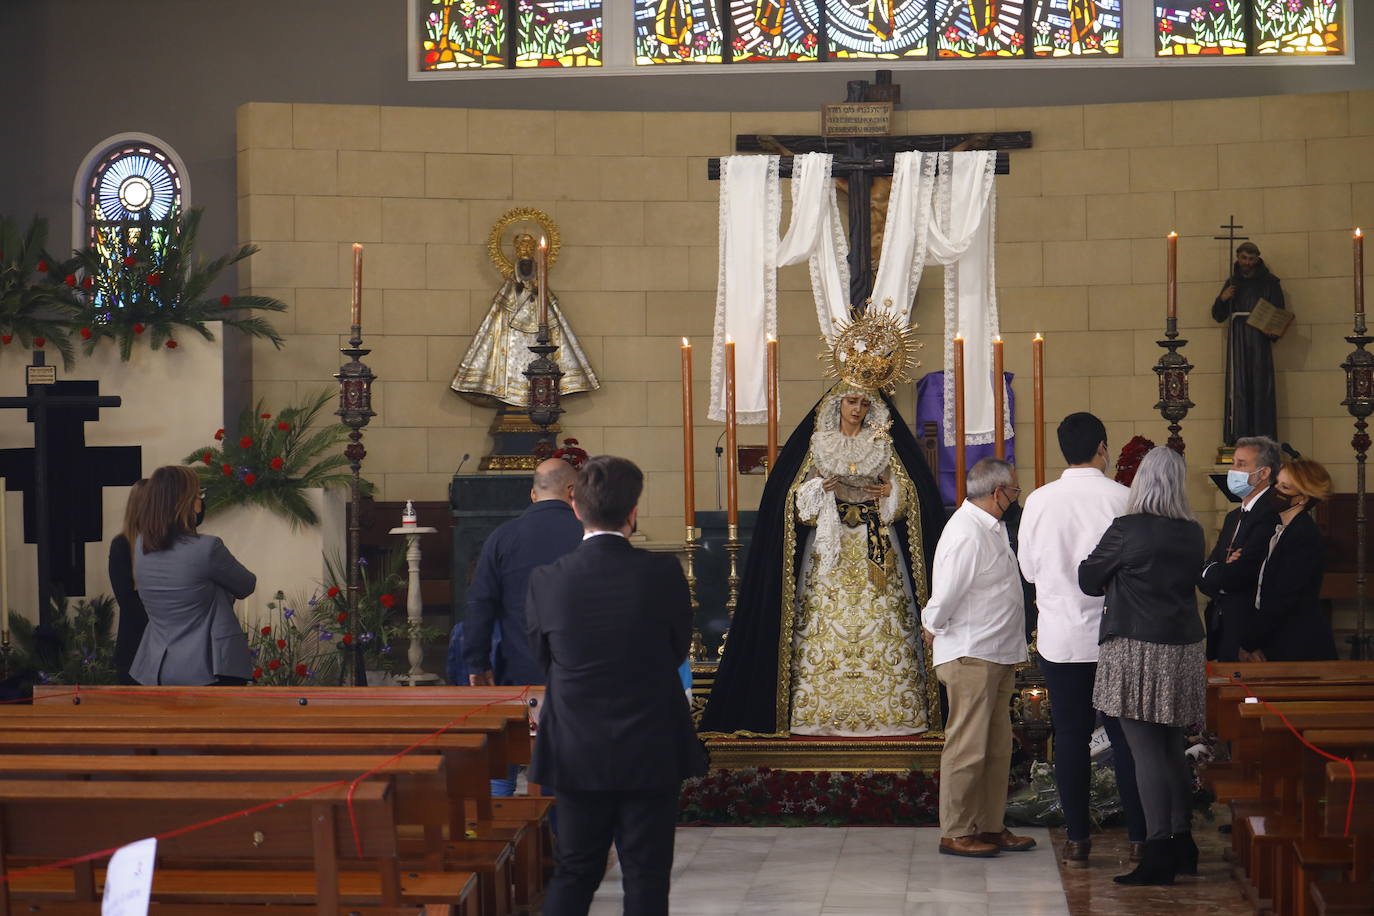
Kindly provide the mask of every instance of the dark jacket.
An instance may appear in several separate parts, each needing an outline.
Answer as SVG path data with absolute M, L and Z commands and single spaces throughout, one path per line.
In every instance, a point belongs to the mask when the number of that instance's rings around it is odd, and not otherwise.
M 1322 536 L 1309 512 L 1303 512 L 1293 519 L 1265 561 L 1258 591 L 1258 606 L 1247 617 L 1241 630 L 1240 646 L 1248 651 L 1261 650 L 1269 661 L 1328 660 L 1338 658 L 1333 633 L 1319 600 L 1325 562 L 1325 549 Z
M 1145 514 L 1131 514 L 1115 519 L 1091 554 L 1079 566 L 1079 586 L 1086 595 L 1107 597 L 1099 632 L 1099 644 L 1115 636 L 1147 642 L 1174 645 L 1194 643 L 1204 638 L 1204 629 L 1197 611 L 1194 581 L 1205 550 L 1205 538 L 1198 522 Z
M 1279 520 L 1272 488 L 1256 499 L 1248 512 L 1238 506 L 1227 515 L 1217 541 L 1197 580 L 1197 588 L 1211 599 L 1207 612 L 1209 660 L 1236 661 L 1243 630 L 1254 609 L 1256 587 L 1260 569 L 1268 552 L 1268 543 Z M 1240 548 L 1241 556 L 1231 564 L 1225 561 L 1230 548 Z
M 470 672 L 492 671 L 491 652 L 494 626 L 499 622 L 501 628 L 500 657 L 500 684 L 544 684 L 544 671 L 532 655 L 525 633 L 525 603 L 530 573 L 537 567 L 549 564 L 575 549 L 583 537 L 583 527 L 569 504 L 556 498 L 533 503 L 519 516 L 500 525 L 484 543 L 468 594 L 463 626 L 463 658 Z
M 687 584 L 676 557 L 637 549 L 620 536 L 605 533 L 584 541 L 575 551 L 531 574 L 525 608 L 530 643 L 548 679 L 529 780 L 561 790 L 602 791 L 646 791 L 670 789 L 689 775 L 704 773 L 704 756 L 677 672 L 689 649 L 692 618 Z
M 148 622 L 146 611 L 136 589 L 133 574 L 133 561 L 131 548 L 126 537 L 120 533 L 111 540 L 108 561 L 108 572 L 112 590 L 119 609 L 116 640 L 114 651 L 114 665 L 119 683 L 129 685 L 136 684 L 129 672 Z

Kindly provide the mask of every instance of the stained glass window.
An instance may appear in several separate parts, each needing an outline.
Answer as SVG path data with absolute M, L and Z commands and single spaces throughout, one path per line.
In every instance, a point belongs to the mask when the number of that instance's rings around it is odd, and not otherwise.
M 155 246 L 165 237 L 170 219 L 182 206 L 182 178 L 172 158 L 164 151 L 149 143 L 137 141 L 116 144 L 97 160 L 86 183 L 85 201 L 88 243 L 112 269 L 118 267 L 131 243 L 143 232 L 150 232 Z
M 518 0 L 516 12 L 517 29 L 516 67 L 569 67 L 602 66 L 602 0 Z
M 1122 26 L 1121 0 L 1035 0 L 1032 20 L 1033 51 L 1038 56 L 1047 57 L 1120 55 Z
M 715 0 L 635 0 L 635 59 L 637 64 L 692 63 L 719 63 L 728 61 L 719 5 Z
M 507 52 L 507 17 L 504 3 L 499 0 L 430 0 L 427 10 L 423 11 L 421 61 L 421 70 L 505 68 Z
M 819 0 L 730 0 L 729 12 L 733 30 L 731 47 L 733 60 L 749 62 L 783 61 L 805 62 L 817 60 L 821 18 Z
M 884 59 L 923 58 L 928 56 L 930 33 L 930 0 L 851 0 L 837 3 L 833 0 L 825 6 L 827 18 L 828 56 L 834 59 Z
M 1190 55 L 1239 55 L 1247 53 L 1245 13 L 1245 0 L 1171 0 L 1171 6 L 1156 5 L 1156 52 L 1158 56 Z
M 1277 54 L 1342 54 L 1345 42 L 1342 27 L 1341 3 L 1335 0 L 1255 0 L 1255 52 L 1260 55 Z
M 561 67 L 602 66 L 602 0 L 419 0 L 420 30 L 420 70 L 425 71 L 519 67 Z
M 1005 57 L 1024 56 L 1026 41 L 1025 16 L 1025 0 L 947 0 L 937 4 L 936 23 L 937 56 L 944 58 Z

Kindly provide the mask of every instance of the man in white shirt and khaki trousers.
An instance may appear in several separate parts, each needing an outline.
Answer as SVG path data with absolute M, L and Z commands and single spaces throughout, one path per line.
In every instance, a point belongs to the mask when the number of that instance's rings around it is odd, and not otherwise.
M 1003 824 L 1012 746 L 1010 707 L 1016 664 L 1026 661 L 1024 602 L 1016 558 L 1002 517 L 1019 496 L 1014 467 L 1006 461 L 989 458 L 976 462 L 967 475 L 967 499 L 950 518 L 939 541 L 933 564 L 932 596 L 921 614 L 925 638 L 931 644 L 936 675 L 946 688 L 949 706 L 940 771 L 940 854 L 987 858 L 1003 851 L 1026 851 L 1035 846 L 1035 839 L 1013 835 Z
M 1104 598 L 1085 595 L 1078 585 L 1078 567 L 1097 546 L 1114 519 L 1125 514 L 1130 490 L 1104 475 L 1109 463 L 1105 424 L 1090 412 L 1068 414 L 1056 431 L 1067 468 L 1059 479 L 1035 490 L 1027 499 L 1019 528 L 1019 561 L 1024 578 L 1035 585 L 1038 620 L 1036 642 L 1048 688 L 1055 741 L 1055 777 L 1066 822 L 1065 864 L 1074 868 L 1087 868 L 1091 849 L 1089 808 L 1090 744 L 1098 717 L 1092 699 Z M 1104 728 L 1111 741 L 1116 775 L 1134 861 L 1138 859 L 1146 837 L 1146 825 L 1135 781 L 1134 762 L 1117 719 L 1104 716 Z

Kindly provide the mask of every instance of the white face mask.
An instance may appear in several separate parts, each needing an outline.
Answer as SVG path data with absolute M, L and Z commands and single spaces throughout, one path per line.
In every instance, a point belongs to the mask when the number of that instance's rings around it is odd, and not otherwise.
M 1244 499 L 1254 491 L 1255 487 L 1250 481 L 1251 472 L 1233 468 L 1227 472 L 1227 485 L 1230 492 L 1239 498 Z

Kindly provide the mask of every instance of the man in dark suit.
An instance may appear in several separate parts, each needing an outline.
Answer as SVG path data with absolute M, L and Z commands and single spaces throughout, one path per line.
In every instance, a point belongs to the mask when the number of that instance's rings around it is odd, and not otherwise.
M 1198 588 L 1211 599 L 1206 614 L 1208 659 L 1227 662 L 1242 661 L 1241 637 L 1255 608 L 1255 594 L 1261 568 L 1268 553 L 1268 546 L 1279 520 L 1273 489 L 1282 460 L 1279 444 L 1268 437 L 1247 437 L 1236 440 L 1232 468 L 1228 473 L 1228 490 L 1241 499 L 1241 505 L 1227 515 L 1216 544 L 1199 577 Z
M 531 573 L 525 608 L 530 641 L 548 680 L 531 767 L 530 780 L 554 787 L 558 798 L 557 870 L 549 885 L 544 910 L 546 916 L 584 915 L 605 872 L 610 846 L 617 845 L 623 876 L 625 914 L 667 914 L 678 796 L 683 778 L 705 772 L 705 756 L 696 737 L 676 669 L 688 654 L 692 619 L 687 584 L 675 557 L 635 549 L 627 539 L 635 525 L 644 475 L 631 461 L 600 455 L 582 466 L 572 504 L 587 533 L 576 551 Z

